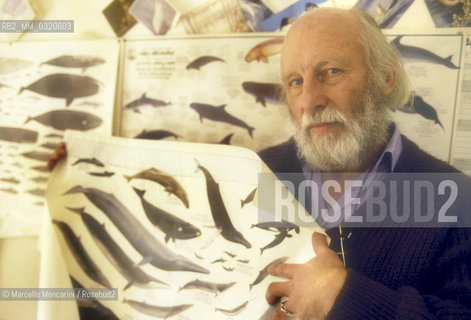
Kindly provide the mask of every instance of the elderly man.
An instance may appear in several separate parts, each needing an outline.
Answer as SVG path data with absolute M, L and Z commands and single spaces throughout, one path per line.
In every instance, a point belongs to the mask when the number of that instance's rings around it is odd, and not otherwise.
M 400 107 L 408 99 L 409 91 L 404 70 L 395 50 L 390 46 L 373 20 L 364 13 L 330 8 L 320 8 L 307 12 L 293 24 L 284 41 L 281 59 L 281 70 L 287 104 L 297 129 L 294 138 L 283 144 L 261 151 L 260 156 L 274 172 L 302 172 L 307 179 L 320 174 L 323 180 L 333 178 L 340 182 L 353 173 L 367 173 L 371 175 L 382 173 L 457 172 L 454 168 L 422 151 L 414 144 L 400 134 L 388 115 L 388 108 Z M 364 228 L 352 229 L 347 240 L 340 223 L 327 223 L 320 221 L 332 239 L 332 246 L 347 246 L 349 252 L 345 267 L 335 250 L 330 249 L 323 234 L 313 233 L 312 244 L 317 256 L 304 264 L 283 264 L 270 266 L 269 273 L 287 279 L 271 283 L 265 296 L 270 304 L 281 302 L 269 319 L 284 319 L 295 314 L 302 319 L 471 319 L 471 233 L 469 228 Z

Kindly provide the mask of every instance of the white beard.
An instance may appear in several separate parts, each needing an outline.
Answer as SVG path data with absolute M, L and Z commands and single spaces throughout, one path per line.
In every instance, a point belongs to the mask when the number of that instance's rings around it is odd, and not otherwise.
M 329 106 L 320 111 L 305 111 L 300 125 L 292 116 L 291 118 L 297 130 L 294 136 L 298 149 L 298 156 L 302 157 L 312 168 L 327 172 L 332 171 L 354 170 L 358 168 L 372 157 L 372 152 L 376 152 L 378 147 L 384 145 L 388 138 L 388 128 L 391 122 L 386 106 L 372 95 L 372 89 L 367 89 L 363 100 L 355 106 L 353 106 L 351 119 L 347 118 L 343 113 Z M 328 133 L 313 137 L 309 135 L 308 127 L 313 124 L 333 121 L 342 123 L 344 127 L 340 134 Z

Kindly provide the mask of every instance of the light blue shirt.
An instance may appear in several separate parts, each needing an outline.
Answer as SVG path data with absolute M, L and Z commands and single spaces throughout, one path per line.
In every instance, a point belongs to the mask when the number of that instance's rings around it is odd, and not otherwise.
M 393 125 L 393 132 L 386 146 L 378 159 L 368 171 L 360 174 L 346 186 L 344 194 L 341 195 L 337 201 L 332 199 L 327 201 L 331 206 L 327 207 L 326 197 L 319 194 L 323 185 L 322 172 L 319 170 L 313 169 L 302 159 L 302 168 L 304 175 L 308 180 L 312 180 L 320 188 L 305 196 L 308 201 L 312 201 L 313 205 L 311 211 L 319 225 L 327 230 L 338 226 L 344 220 L 350 218 L 355 211 L 366 199 L 366 188 L 370 182 L 381 174 L 386 173 L 393 173 L 403 148 L 399 130 L 396 125 Z

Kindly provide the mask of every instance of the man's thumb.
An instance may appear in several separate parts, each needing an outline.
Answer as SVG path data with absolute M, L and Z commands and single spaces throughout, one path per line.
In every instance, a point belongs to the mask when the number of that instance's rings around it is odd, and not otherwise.
M 312 236 L 312 243 L 313 249 L 316 254 L 317 255 L 321 254 L 322 251 L 326 249 L 328 249 L 327 239 L 325 235 L 321 233 L 317 232 L 314 232 Z

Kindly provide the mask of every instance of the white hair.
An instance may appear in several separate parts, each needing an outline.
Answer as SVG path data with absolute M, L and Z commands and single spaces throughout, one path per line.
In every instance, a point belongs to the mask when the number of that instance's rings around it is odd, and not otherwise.
M 355 9 L 350 11 L 357 16 L 361 22 L 361 26 L 359 38 L 365 52 L 365 60 L 369 68 L 374 87 L 379 88 L 383 87 L 387 82 L 389 76 L 394 72 L 396 77 L 394 89 L 385 98 L 385 105 L 391 109 L 395 109 L 400 107 L 406 103 L 410 95 L 410 84 L 407 76 L 399 53 L 396 48 L 389 43 L 376 22 L 367 12 Z

